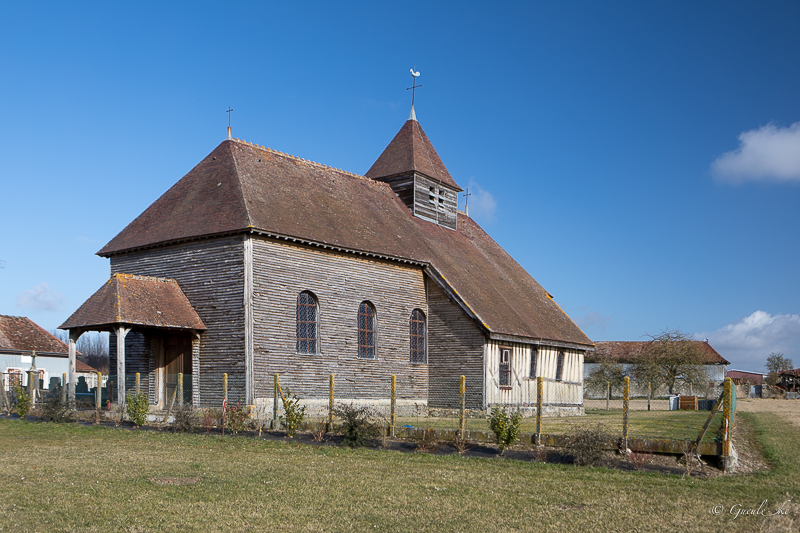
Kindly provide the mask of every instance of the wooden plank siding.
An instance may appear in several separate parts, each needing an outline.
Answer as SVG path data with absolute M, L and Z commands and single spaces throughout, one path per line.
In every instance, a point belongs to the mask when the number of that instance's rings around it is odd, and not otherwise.
M 428 278 L 427 282 L 428 298 L 428 332 L 429 388 L 428 401 L 429 407 L 454 409 L 459 407 L 459 379 L 462 374 L 466 377 L 466 407 L 470 409 L 484 409 L 484 391 L 483 354 L 486 337 L 470 318 L 456 305 L 434 281 Z
M 414 179 L 414 214 L 420 218 L 434 222 L 442 226 L 452 229 L 456 229 L 457 219 L 457 192 L 443 186 L 438 182 L 416 173 Z M 440 197 L 445 201 L 441 205 L 439 202 Z
M 486 344 L 485 367 L 487 405 L 518 405 L 524 407 L 535 407 L 537 402 L 537 384 L 536 377 L 540 376 L 544 377 L 543 404 L 571 406 L 582 404 L 582 392 L 583 378 L 582 373 L 583 353 L 576 350 L 543 345 L 526 344 L 495 340 L 489 340 Z M 510 387 L 501 389 L 499 383 L 500 352 L 504 347 L 511 350 L 510 364 L 511 368 Z M 556 380 L 556 368 L 559 351 L 564 352 L 564 363 L 561 381 Z M 530 376 L 532 352 L 536 354 L 536 376 Z
M 246 376 L 244 320 L 244 249 L 241 235 L 206 239 L 111 256 L 111 273 L 124 273 L 175 279 L 208 329 L 201 335 L 197 357 L 193 357 L 193 370 L 194 400 L 197 405 L 222 405 L 222 373 L 229 373 L 229 399 L 246 401 Z M 130 354 L 128 344 L 132 331 L 126 339 L 126 352 Z
M 326 250 L 254 236 L 253 245 L 254 386 L 256 401 L 271 401 L 273 393 L 273 374 L 277 373 L 283 388 L 287 387 L 301 399 L 327 399 L 329 374 L 335 374 L 336 399 L 387 399 L 390 395 L 390 375 L 397 375 L 397 396 L 399 400 L 426 399 L 428 389 L 428 364 L 410 363 L 410 339 L 409 322 L 412 311 L 417 307 L 427 314 L 424 274 L 420 267 Z M 310 291 L 318 302 L 319 354 L 297 354 L 296 331 L 296 313 L 297 297 L 303 291 Z M 374 360 L 358 358 L 357 314 L 360 302 L 369 300 L 375 307 L 377 322 L 376 356 Z

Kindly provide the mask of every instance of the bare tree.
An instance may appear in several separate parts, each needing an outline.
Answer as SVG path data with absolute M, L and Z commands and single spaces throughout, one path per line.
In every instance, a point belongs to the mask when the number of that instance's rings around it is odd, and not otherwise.
M 785 357 L 783 353 L 772 352 L 767 358 L 766 367 L 768 371 L 767 384 L 773 386 L 780 380 L 779 373 L 784 371 L 793 369 L 793 361 L 790 359 Z
M 617 363 L 610 361 L 601 361 L 596 369 L 593 370 L 585 380 L 585 385 L 587 389 L 605 395 L 610 384 L 612 391 L 616 391 L 623 392 L 625 372 L 622 364 Z
M 655 390 L 661 386 L 665 386 L 670 394 L 685 385 L 691 384 L 705 388 L 708 378 L 704 365 L 706 361 L 698 342 L 679 330 L 671 330 L 667 329 L 654 336 L 650 335 L 650 340 L 643 350 L 640 362 L 632 367 L 631 373 L 638 383 L 643 386 L 650 382 Z
M 76 350 L 80 353 L 79 359 L 85 363 L 97 369 L 102 373 L 107 374 L 109 369 L 109 338 L 108 333 L 98 332 L 85 332 L 78 340 L 76 344 Z M 69 337 L 68 332 L 61 330 L 52 330 L 51 333 L 65 343 L 69 343 Z

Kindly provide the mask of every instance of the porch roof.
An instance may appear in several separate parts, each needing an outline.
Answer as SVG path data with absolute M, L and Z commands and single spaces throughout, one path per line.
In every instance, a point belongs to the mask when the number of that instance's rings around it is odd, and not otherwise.
M 63 330 L 76 329 L 90 329 L 105 330 L 119 324 L 176 329 L 205 330 L 206 327 L 175 280 L 166 278 L 158 278 L 118 273 L 112 275 L 110 279 L 58 328 Z

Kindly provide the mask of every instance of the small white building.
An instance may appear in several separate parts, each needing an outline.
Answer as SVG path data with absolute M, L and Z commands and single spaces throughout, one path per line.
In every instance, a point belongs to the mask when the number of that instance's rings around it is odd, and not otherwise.
M 62 383 L 63 375 L 69 373 L 69 346 L 26 317 L 0 315 L 0 370 L 2 374 L 2 385 L 7 392 L 17 385 L 28 386 L 28 372 L 34 368 L 38 374 L 41 388 L 47 390 Z M 76 361 L 77 376 L 85 378 L 89 389 L 97 385 L 97 370 L 81 361 Z

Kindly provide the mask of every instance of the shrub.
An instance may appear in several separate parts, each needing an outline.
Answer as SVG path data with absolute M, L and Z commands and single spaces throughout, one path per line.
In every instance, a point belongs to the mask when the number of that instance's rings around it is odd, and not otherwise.
M 30 402 L 31 398 L 28 392 L 25 388 L 20 385 L 16 385 L 14 389 L 16 401 L 15 409 L 17 413 L 21 418 L 27 415 L 30 409 Z
M 514 445 L 519 437 L 522 415 L 518 408 L 514 413 L 509 414 L 505 406 L 503 407 L 493 407 L 490 412 L 488 419 L 488 423 L 491 430 L 495 434 L 498 447 L 502 456 L 506 449 Z
M 194 408 L 189 404 L 185 404 L 176 410 L 173 425 L 175 429 L 180 432 L 192 432 L 197 428 L 198 422 Z
M 206 431 L 209 432 L 218 424 L 221 417 L 221 413 L 219 410 L 210 408 L 201 409 L 203 421 L 203 425 Z
M 146 421 L 149 410 L 149 399 L 146 393 L 141 392 L 132 394 L 128 393 L 126 396 L 126 413 L 130 420 L 138 427 L 143 426 Z
M 246 406 L 242 406 L 241 401 L 239 401 L 235 404 L 225 403 L 223 411 L 223 419 L 225 428 L 234 434 L 245 430 L 248 413 Z
M 305 406 L 299 406 L 299 400 L 288 388 L 285 394 L 280 396 L 284 407 L 284 414 L 279 417 L 288 437 L 293 437 L 305 417 Z
M 373 410 L 366 406 L 356 406 L 352 404 L 339 404 L 334 407 L 334 415 L 342 421 L 341 430 L 343 434 L 343 444 L 353 447 L 366 445 L 373 439 L 380 435 L 380 427 L 374 422 L 375 414 Z
M 41 404 L 42 416 L 45 420 L 56 423 L 68 422 L 72 420 L 73 414 L 68 408 L 60 390 L 53 390 L 45 397 Z
M 601 463 L 605 449 L 613 445 L 614 439 L 602 424 L 596 424 L 585 427 L 579 428 L 574 434 L 567 447 L 568 452 L 575 464 L 583 466 L 597 465 Z

